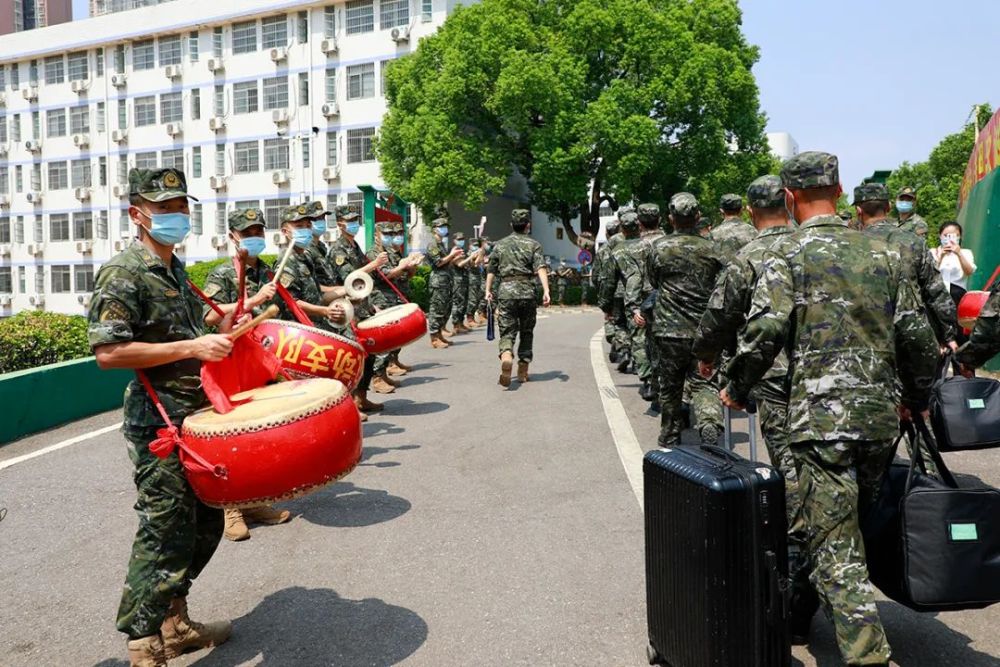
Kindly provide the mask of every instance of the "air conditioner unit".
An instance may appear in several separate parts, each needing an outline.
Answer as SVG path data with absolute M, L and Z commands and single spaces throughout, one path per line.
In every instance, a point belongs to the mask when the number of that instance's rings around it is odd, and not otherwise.
M 75 198 L 81 201 L 85 201 L 91 199 L 91 191 L 89 187 L 77 187 L 74 192 Z
M 223 249 L 227 247 L 228 241 L 225 236 L 213 236 L 211 240 L 213 247 L 217 249 Z
M 167 134 L 173 137 L 182 134 L 182 124 L 179 122 L 175 122 L 173 123 L 168 123 L 166 126 L 166 130 Z
M 288 56 L 287 48 L 283 47 L 275 47 L 270 50 L 270 59 L 275 62 L 281 62 L 286 60 Z
M 30 255 L 39 255 L 43 253 L 45 249 L 45 243 L 36 243 L 34 244 L 29 244 L 27 248 Z
M 27 140 L 25 143 L 25 147 L 28 151 L 33 153 L 37 153 L 41 151 L 41 144 L 40 140 L 34 139 L 36 140 Z
M 28 202 L 34 204 L 40 204 L 43 196 L 41 191 L 30 191 L 26 193 L 26 198 Z
M 30 305 L 36 306 L 40 307 L 45 305 L 45 295 L 34 295 L 29 298 Z
M 331 181 L 338 180 L 340 177 L 340 166 L 330 166 L 323 169 L 322 173 L 324 180 Z
M 91 295 L 78 295 L 78 303 L 84 306 L 85 308 L 90 306 L 91 300 Z
M 186 241 L 182 241 L 182 242 L 174 245 L 174 252 L 183 254 L 186 250 Z
M 209 71 L 216 72 L 224 70 L 224 61 L 220 58 L 215 57 L 207 59 L 207 64 Z
M 8 195 L 4 194 L 0 194 L 0 208 L 9 208 L 10 204 L 10 200 Z
M 119 129 L 117 130 L 113 130 L 111 134 L 112 141 L 119 144 L 127 142 L 128 134 L 127 130 Z
M 7 307 L 11 306 L 12 302 L 12 295 L 4 295 L 0 297 L 0 307 Z
M 124 87 L 127 83 L 127 79 L 126 74 L 122 73 L 116 73 L 111 76 L 111 83 L 113 87 L 120 88 Z
M 322 112 L 324 116 L 328 118 L 338 116 L 339 114 L 339 105 L 335 102 L 329 102 L 322 105 Z
M 9 256 L 11 253 L 11 246 L 8 244 L 0 244 L 0 256 Z
M 164 70 L 165 76 L 169 79 L 176 79 L 181 77 L 182 73 L 182 69 L 180 65 L 167 65 Z
M 287 237 L 281 233 L 275 233 L 273 236 L 273 241 L 276 246 L 282 247 L 287 245 L 288 241 Z
M 289 113 L 288 109 L 275 109 L 272 113 L 272 119 L 274 123 L 279 124 L 283 124 L 288 123 L 289 119 Z
M 289 174 L 288 170 L 278 170 L 273 172 L 272 177 L 272 182 L 276 185 L 281 185 L 289 183 Z
M 80 79 L 71 81 L 71 90 L 75 93 L 81 94 L 85 92 L 89 88 L 90 84 L 89 80 L 84 79 Z
M 30 102 L 38 100 L 38 90 L 37 86 L 29 86 L 22 89 L 22 94 L 25 100 Z
M 119 198 L 123 198 L 127 196 L 128 192 L 128 186 L 123 184 L 117 184 L 112 187 L 112 193 L 114 197 Z
M 338 52 L 338 41 L 334 38 L 323 39 L 320 46 L 321 50 L 324 54 L 329 54 Z
M 92 252 L 94 244 L 94 241 L 82 241 L 76 243 L 76 251 L 79 253 L 84 254 Z
M 222 176 L 211 176 L 209 180 L 210 188 L 217 191 L 227 190 L 227 181 L 226 177 Z
M 410 32 L 409 27 L 397 27 L 392 29 L 390 35 L 392 40 L 397 43 L 404 43 L 409 41 Z
M 209 129 L 212 131 L 217 132 L 221 131 L 225 129 L 226 123 L 225 118 L 221 116 L 212 117 L 209 121 Z
M 89 136 L 86 134 L 74 134 L 73 137 L 73 142 L 76 147 L 84 147 L 89 145 Z

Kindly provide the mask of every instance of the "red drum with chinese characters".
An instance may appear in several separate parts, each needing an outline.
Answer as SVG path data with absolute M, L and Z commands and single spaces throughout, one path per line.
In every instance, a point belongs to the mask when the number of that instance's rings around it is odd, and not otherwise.
M 378 312 L 373 316 L 360 322 L 356 328 L 358 339 L 368 354 L 379 354 L 400 348 L 422 338 L 427 332 L 427 318 L 416 303 L 408 303 L 391 307 Z
M 979 316 L 981 311 L 990 295 L 990 291 L 980 291 L 972 290 L 965 293 L 961 298 L 957 307 L 957 318 L 959 325 L 964 328 L 967 335 L 970 332 Z
M 182 426 L 182 438 L 186 446 L 215 468 L 225 468 L 226 474 L 223 478 L 206 471 L 188 470 L 187 476 L 195 493 L 202 502 L 213 507 L 232 508 L 254 507 L 304 495 L 343 477 L 353 470 L 360 460 L 362 437 L 360 417 L 349 392 L 343 384 L 334 380 L 313 378 L 269 385 L 231 396 L 233 402 L 244 401 L 227 414 L 220 414 L 209 408 L 197 411 L 185 419 Z
M 296 378 L 317 377 L 339 380 L 351 391 L 357 386 L 363 373 L 366 353 L 358 343 L 340 335 L 296 322 L 281 320 L 266 320 L 257 327 L 256 332 L 264 347 L 277 356 L 283 368 Z

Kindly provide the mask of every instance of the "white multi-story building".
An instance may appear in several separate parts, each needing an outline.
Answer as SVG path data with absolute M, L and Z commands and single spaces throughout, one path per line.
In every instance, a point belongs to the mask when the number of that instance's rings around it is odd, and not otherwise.
M 319 197 L 329 203 L 360 203 L 359 183 L 383 187 L 371 144 L 386 108 L 383 94 L 385 65 L 415 48 L 418 38 L 435 31 L 455 4 L 455 0 L 355 0 L 336 2 L 273 0 L 177 0 L 4 37 L 0 42 L 0 317 L 30 308 L 82 314 L 98 267 L 127 244 L 134 232 L 127 216 L 127 173 L 130 167 L 177 166 L 186 172 L 189 191 L 201 200 L 192 204 L 192 233 L 177 252 L 189 262 L 224 256 L 227 212 L 239 205 L 259 205 L 267 216 L 269 252 L 276 252 L 278 209 L 290 203 Z
M 788 132 L 775 132 L 771 133 L 767 133 L 767 139 L 772 155 L 782 161 L 789 159 L 799 153 L 799 146 L 793 137 Z

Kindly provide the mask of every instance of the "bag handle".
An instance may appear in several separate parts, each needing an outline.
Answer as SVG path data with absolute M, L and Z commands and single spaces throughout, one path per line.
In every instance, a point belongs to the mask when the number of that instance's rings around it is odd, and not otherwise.
M 906 494 L 910 491 L 914 471 L 917 459 L 922 457 L 922 448 L 926 448 L 928 454 L 936 466 L 943 482 L 952 489 L 959 489 L 957 481 L 946 465 L 940 454 L 923 418 L 919 417 L 910 423 L 909 434 L 911 440 L 913 452 L 905 489 Z

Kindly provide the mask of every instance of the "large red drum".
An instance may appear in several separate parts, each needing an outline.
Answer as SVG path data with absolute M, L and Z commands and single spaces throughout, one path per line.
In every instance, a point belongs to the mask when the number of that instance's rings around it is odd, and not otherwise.
M 417 304 L 409 303 L 391 307 L 378 312 L 373 316 L 360 322 L 356 328 L 358 339 L 368 354 L 379 354 L 400 348 L 422 338 L 427 332 L 427 318 Z
M 957 318 L 959 325 L 963 327 L 968 335 L 979 316 L 981 311 L 990 295 L 990 291 L 979 291 L 973 290 L 965 293 L 959 302 L 957 309 Z
M 264 347 L 276 355 L 290 375 L 297 378 L 316 377 L 338 380 L 352 390 L 357 386 L 364 371 L 365 351 L 358 343 L 343 336 L 314 327 L 291 321 L 279 320 L 265 320 L 255 330 Z
M 360 460 L 362 439 L 360 416 L 348 391 L 342 383 L 327 379 L 309 379 L 277 383 L 234 395 L 232 401 L 247 400 L 223 416 L 209 407 L 189 415 L 182 424 L 182 437 L 187 447 L 213 466 L 224 466 L 228 473 L 223 479 L 207 471 L 189 470 L 187 475 L 196 496 L 207 505 L 224 508 L 244 508 L 265 505 L 307 494 L 339 479 L 351 472 Z

